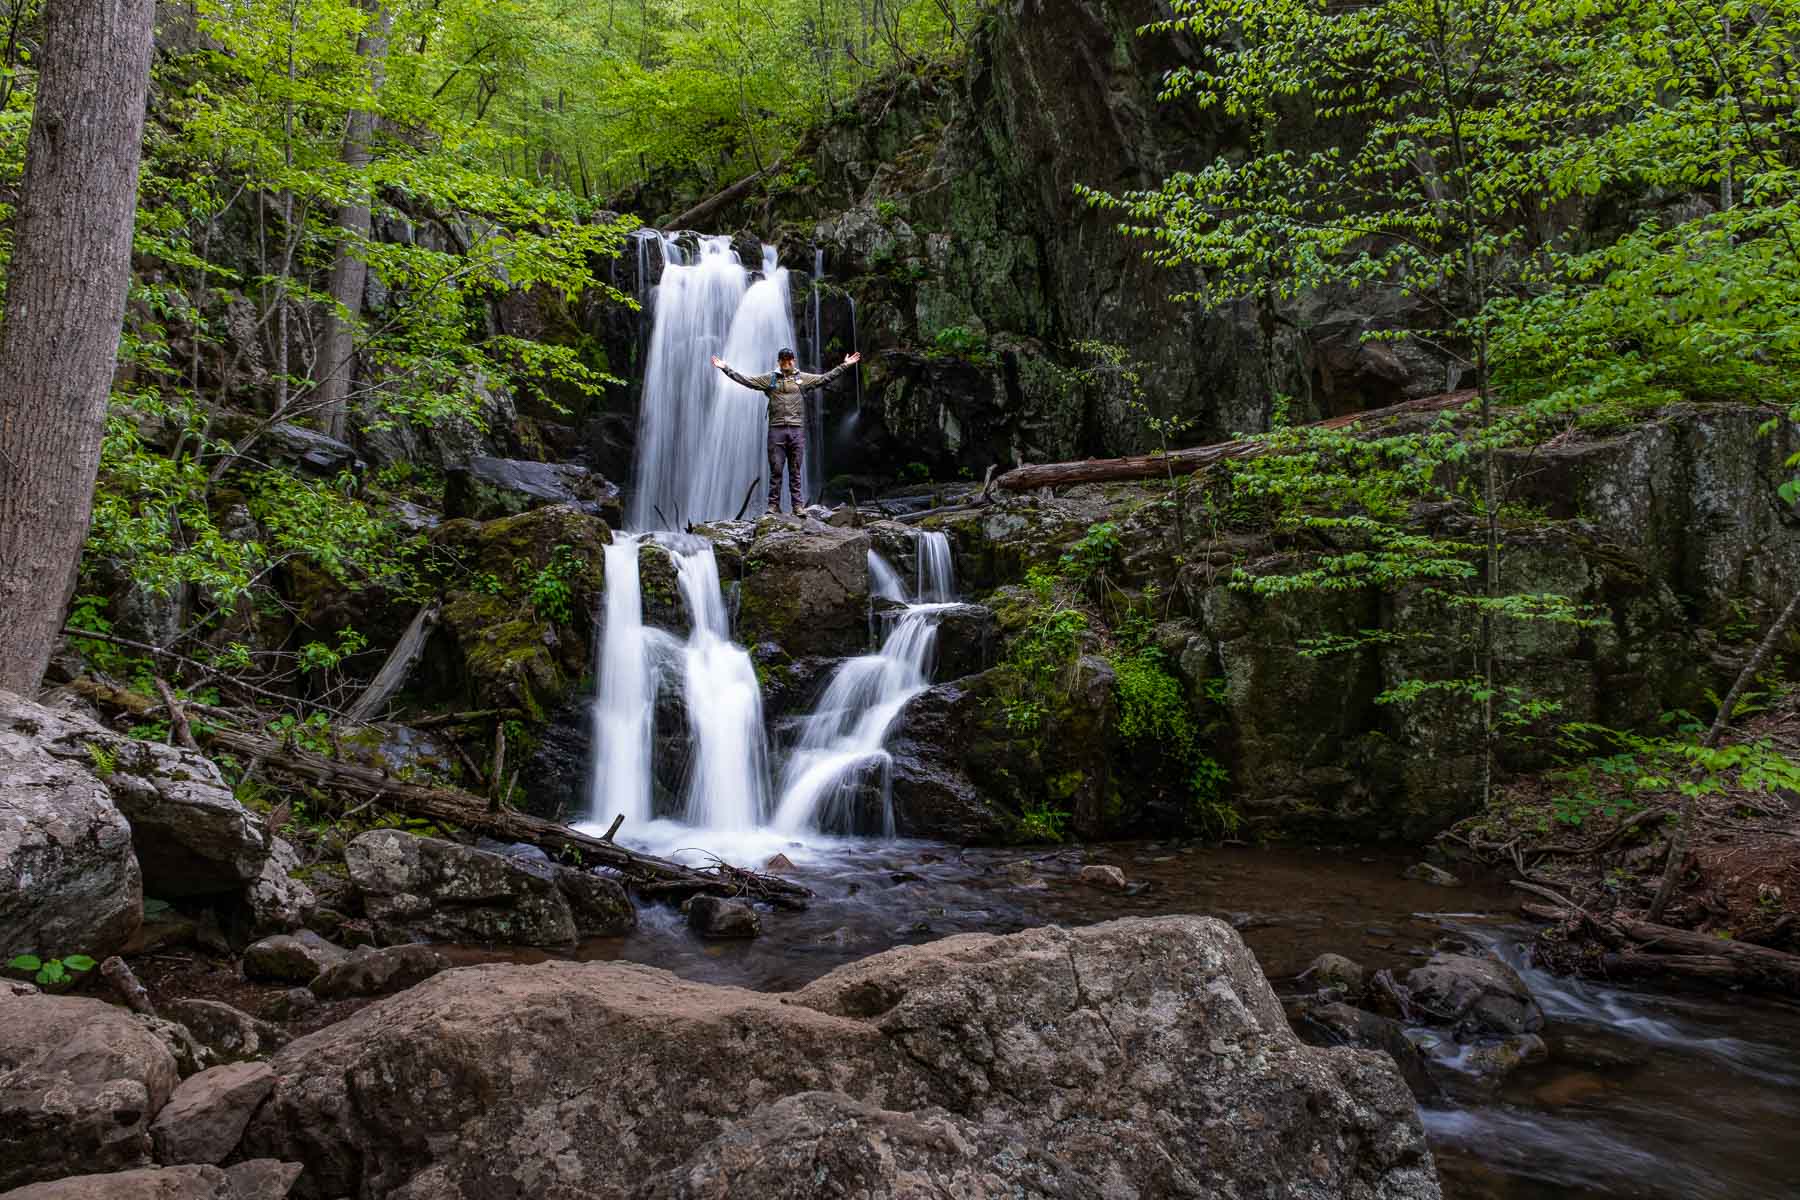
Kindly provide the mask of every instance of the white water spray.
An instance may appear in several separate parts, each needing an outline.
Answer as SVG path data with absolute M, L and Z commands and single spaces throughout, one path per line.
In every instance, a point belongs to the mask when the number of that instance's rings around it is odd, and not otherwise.
M 876 597 L 902 603 L 909 601 L 905 585 L 896 571 L 879 552 L 872 550 L 868 552 L 868 565 L 871 581 L 871 593 Z
M 640 537 L 620 534 L 604 551 L 605 583 L 604 631 L 598 655 L 598 697 L 591 711 L 594 748 L 589 794 L 592 820 L 604 823 L 621 814 L 628 823 L 639 824 L 652 815 L 652 725 L 659 669 L 671 656 L 675 641 L 667 633 L 643 626 L 639 561 Z

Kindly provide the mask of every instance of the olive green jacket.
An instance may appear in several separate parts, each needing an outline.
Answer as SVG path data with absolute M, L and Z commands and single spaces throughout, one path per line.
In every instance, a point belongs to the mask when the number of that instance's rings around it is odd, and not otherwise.
M 733 381 L 745 387 L 766 393 L 769 400 L 769 424 L 773 426 L 799 426 L 804 424 L 804 395 L 806 391 L 828 385 L 839 377 L 851 364 L 845 363 L 822 374 L 803 373 L 797 370 L 777 371 L 755 376 L 745 376 L 726 366 L 721 369 Z

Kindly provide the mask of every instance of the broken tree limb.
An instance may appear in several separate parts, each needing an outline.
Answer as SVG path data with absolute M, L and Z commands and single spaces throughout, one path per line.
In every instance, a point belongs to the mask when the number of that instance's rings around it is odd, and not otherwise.
M 779 172 L 783 164 L 778 161 L 743 178 L 668 220 L 663 227 L 670 229 L 692 228 L 714 216 L 717 212 L 742 199 L 751 192 L 757 183 Z
M 353 721 L 367 721 L 383 710 L 392 696 L 402 688 L 425 647 L 430 633 L 438 618 L 439 605 L 432 603 L 424 606 L 415 616 L 372 681 L 346 712 Z
M 153 682 L 163 702 L 170 720 L 170 731 L 173 742 L 183 748 L 197 751 L 199 747 L 195 741 L 189 723 L 180 703 L 167 683 L 159 676 L 153 678 Z
M 147 991 L 121 957 L 115 955 L 107 958 L 100 964 L 100 973 L 119 996 L 133 1011 L 155 1019 L 157 1013 Z
M 1266 452 L 1265 443 L 1252 439 L 1243 439 L 1156 454 L 1044 464 L 1025 464 L 1004 473 L 993 481 L 993 487 L 1015 492 L 1074 484 L 1151 479 L 1192 474 L 1226 460 L 1256 457 Z M 1312 423 L 1307 428 L 1340 429 L 1399 416 L 1445 411 L 1469 403 L 1477 394 L 1471 389 L 1423 398 Z
M 485 798 L 451 788 L 426 786 L 397 779 L 376 768 L 335 760 L 297 746 L 285 746 L 277 740 L 237 730 L 217 729 L 204 734 L 210 747 L 246 757 L 259 757 L 266 768 L 304 777 L 326 787 L 368 795 L 382 794 L 382 803 L 408 814 L 474 831 L 502 840 L 530 843 L 566 861 L 611 868 L 640 888 L 655 884 L 662 893 L 683 891 L 752 898 L 786 908 L 803 908 L 811 890 L 785 879 L 720 863 L 701 870 L 636 851 L 549 821 L 503 808 L 490 811 Z

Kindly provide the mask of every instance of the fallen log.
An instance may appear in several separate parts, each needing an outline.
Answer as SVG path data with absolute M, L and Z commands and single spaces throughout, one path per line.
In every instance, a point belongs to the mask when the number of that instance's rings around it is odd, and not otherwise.
M 265 770 L 283 771 L 312 780 L 324 787 L 380 797 L 381 803 L 404 813 L 478 832 L 501 840 L 530 843 L 563 860 L 583 866 L 607 866 L 635 885 L 655 885 L 659 893 L 687 891 L 757 899 L 781 907 L 800 909 L 814 893 L 795 882 L 721 863 L 698 869 L 639 852 L 547 820 L 503 808 L 490 809 L 487 799 L 452 788 L 429 786 L 401 780 L 372 767 L 336 760 L 303 748 L 239 730 L 216 729 L 204 732 L 209 748 L 259 760 Z
M 1674 974 L 1725 982 L 1744 982 L 1745 968 L 1728 957 L 1715 955 L 1658 954 L 1627 950 L 1607 953 L 1601 957 L 1601 964 L 1609 975 L 1653 976 L 1667 974 Z
M 1724 960 L 1735 967 L 1739 976 L 1776 983 L 1791 991 L 1800 992 L 1800 956 L 1745 942 L 1676 928 L 1616 914 L 1608 923 L 1636 952 L 1652 952 L 1657 958 L 1693 957 Z
M 750 193 L 757 183 L 779 172 L 783 163 L 778 161 L 737 181 L 665 222 L 663 227 L 669 229 L 693 228 Z
M 1266 452 L 1265 442 L 1244 439 L 1154 454 L 1045 464 L 1024 464 L 994 478 L 993 486 L 1010 491 L 1029 491 L 1040 487 L 1164 478 L 1196 473 L 1218 463 L 1232 459 L 1256 457 Z M 1461 390 L 1311 423 L 1306 428 L 1339 429 L 1399 416 L 1440 412 L 1465 405 L 1477 396 L 1473 390 Z

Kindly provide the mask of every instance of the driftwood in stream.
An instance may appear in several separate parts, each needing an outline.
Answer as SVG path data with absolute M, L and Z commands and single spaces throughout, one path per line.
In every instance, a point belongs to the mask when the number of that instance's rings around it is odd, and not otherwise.
M 1264 443 L 1252 440 L 1239 440 L 1154 454 L 1056 463 L 1021 465 L 995 478 L 992 486 L 1009 491 L 1030 491 L 1040 487 L 1166 478 L 1170 475 L 1188 475 L 1229 459 L 1255 457 L 1267 451 Z M 1307 428 L 1338 429 L 1399 416 L 1439 412 L 1465 405 L 1475 398 L 1475 391 L 1465 390 L 1428 397 L 1313 423 Z
M 568 827 L 503 808 L 490 809 L 486 799 L 452 788 L 432 787 L 396 779 L 377 769 L 337 760 L 273 739 L 237 730 L 219 729 L 205 735 L 210 748 L 260 762 L 265 770 L 283 771 L 313 780 L 324 787 L 372 796 L 390 808 L 412 815 L 474 831 L 500 840 L 530 843 L 563 860 L 615 869 L 631 883 L 660 895 L 704 893 L 758 899 L 781 907 L 802 908 L 812 893 L 801 885 L 780 878 L 719 863 L 701 870 L 631 850 L 606 839 L 583 834 Z
M 1523 903 L 1520 909 L 1535 917 L 1562 926 L 1566 934 L 1592 939 L 1605 949 L 1598 961 L 1608 974 L 1656 975 L 1667 974 L 1709 979 L 1800 995 L 1800 956 L 1752 943 L 1658 924 L 1619 911 L 1602 917 L 1572 905 Z

